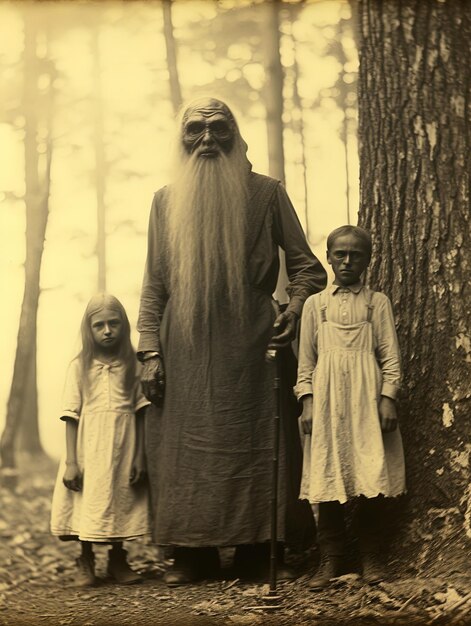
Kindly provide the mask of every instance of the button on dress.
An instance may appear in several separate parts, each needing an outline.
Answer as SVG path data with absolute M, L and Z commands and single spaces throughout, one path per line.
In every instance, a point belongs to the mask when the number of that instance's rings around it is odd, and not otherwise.
M 75 492 L 66 488 L 62 481 L 65 469 L 65 458 L 61 461 L 54 490 L 51 518 L 51 533 L 57 536 L 75 536 L 84 541 L 102 542 L 132 539 L 150 533 L 149 497 L 146 485 L 132 486 L 129 482 L 136 439 L 135 412 L 149 403 L 140 390 L 140 383 L 137 377 L 133 389 L 127 392 L 124 384 L 125 368 L 123 362 L 117 361 L 106 364 L 94 358 L 90 368 L 88 390 L 84 388 L 79 360 L 75 359 L 69 366 L 64 392 L 62 416 L 78 420 L 77 447 L 77 462 L 83 474 L 83 488 L 81 492 Z

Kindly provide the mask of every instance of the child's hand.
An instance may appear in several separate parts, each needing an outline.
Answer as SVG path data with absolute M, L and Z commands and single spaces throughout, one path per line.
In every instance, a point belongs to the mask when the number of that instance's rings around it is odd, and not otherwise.
M 134 459 L 131 467 L 130 480 L 130 485 L 136 486 L 144 482 L 147 475 L 146 467 L 145 458 L 143 454 L 137 454 Z
M 312 395 L 307 395 L 302 397 L 303 405 L 303 410 L 300 419 L 300 423 L 301 429 L 304 434 L 311 434 L 312 430 L 312 417 L 313 403 L 313 399 Z
M 67 489 L 74 491 L 81 491 L 83 484 L 83 478 L 77 463 L 75 462 L 67 462 L 66 467 L 63 478 L 63 483 Z
M 381 427 L 382 432 L 386 433 L 393 432 L 397 427 L 397 414 L 395 401 L 389 397 L 385 396 L 381 396 L 379 404 L 379 412 Z

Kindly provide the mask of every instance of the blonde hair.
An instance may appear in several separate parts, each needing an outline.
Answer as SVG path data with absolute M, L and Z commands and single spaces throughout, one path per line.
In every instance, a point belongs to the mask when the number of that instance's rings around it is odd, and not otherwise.
M 131 390 L 134 385 L 136 373 L 136 354 L 131 342 L 130 333 L 130 323 L 123 305 L 115 296 L 104 293 L 98 293 L 92 297 L 87 305 L 81 324 L 81 329 L 82 347 L 77 357 L 81 366 L 85 388 L 87 388 L 89 383 L 88 376 L 91 364 L 96 352 L 96 344 L 93 337 L 91 327 L 91 319 L 93 315 L 107 308 L 119 314 L 122 322 L 122 333 L 117 357 L 125 364 L 125 373 L 124 382 L 126 390 Z

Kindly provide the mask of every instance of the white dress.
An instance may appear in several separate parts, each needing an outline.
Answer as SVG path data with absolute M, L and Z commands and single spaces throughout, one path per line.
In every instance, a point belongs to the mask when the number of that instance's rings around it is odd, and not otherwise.
M 132 486 L 129 481 L 136 438 L 135 415 L 137 410 L 149 404 L 140 389 L 140 382 L 137 376 L 132 392 L 127 392 L 123 384 L 125 371 L 123 363 L 119 361 L 106 364 L 96 359 L 91 364 L 89 375 L 89 388 L 85 393 L 79 360 L 75 358 L 70 365 L 67 375 L 61 416 L 78 420 L 77 447 L 77 462 L 83 474 L 83 489 L 78 492 L 67 489 L 62 482 L 65 469 L 65 458 L 61 461 L 53 495 L 51 518 L 51 533 L 57 536 L 74 536 L 84 541 L 97 542 L 117 541 L 136 538 L 150 533 L 150 511 L 147 485 Z
M 405 467 L 401 435 L 398 429 L 390 433 L 382 433 L 378 410 L 380 395 L 395 396 L 400 376 L 399 352 L 390 303 L 386 295 L 358 286 L 345 290 L 334 286 L 308 299 L 303 312 L 297 385 L 295 390 L 299 398 L 306 393 L 313 394 L 313 413 L 312 434 L 304 439 L 303 473 L 300 496 L 313 503 L 336 501 L 343 503 L 356 496 L 363 495 L 369 498 L 382 494 L 388 497 L 397 496 L 405 491 Z

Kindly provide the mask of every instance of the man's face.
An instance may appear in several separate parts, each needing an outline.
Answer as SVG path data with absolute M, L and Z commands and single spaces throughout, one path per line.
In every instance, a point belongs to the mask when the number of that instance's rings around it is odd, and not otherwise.
M 327 259 L 333 270 L 338 284 L 346 286 L 355 284 L 359 281 L 362 274 L 369 264 L 370 256 L 369 251 L 363 241 L 351 233 L 337 237 L 332 244 L 331 249 L 327 251 Z
M 183 126 L 182 140 L 184 147 L 188 154 L 195 154 L 199 158 L 216 158 L 222 153 L 228 154 L 233 148 L 235 136 L 234 125 L 230 117 L 219 107 L 209 105 L 207 106 L 192 110 L 185 116 Z

